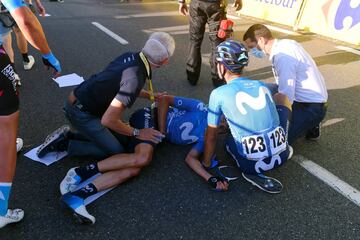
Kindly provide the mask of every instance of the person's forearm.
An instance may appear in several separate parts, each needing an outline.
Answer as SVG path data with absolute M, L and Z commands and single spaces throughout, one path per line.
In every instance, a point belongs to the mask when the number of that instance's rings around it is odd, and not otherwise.
M 105 121 L 103 119 L 101 123 L 106 127 L 120 134 L 127 136 L 132 136 L 133 134 L 133 129 L 130 125 L 125 123 L 120 120 L 115 120 Z
M 212 175 L 207 172 L 202 165 L 199 159 L 195 157 L 190 154 L 186 157 L 186 160 L 185 160 L 189 167 L 206 181 L 212 176 Z
M 217 135 L 216 134 L 216 128 L 214 128 L 208 127 L 206 131 L 205 142 L 204 160 L 203 162 L 206 167 L 210 167 L 211 163 L 211 160 L 215 152 L 216 142 Z
M 169 106 L 172 105 L 174 97 L 170 96 L 163 96 L 160 100 L 158 104 L 158 119 L 159 131 L 164 134 L 166 133 L 166 132 L 167 124 L 166 126 L 167 120 L 167 115 Z
M 15 9 L 11 14 L 15 20 L 18 26 L 28 42 L 35 48 L 39 50 L 42 54 L 47 54 L 51 52 L 41 25 L 35 16 L 30 10 L 29 8 L 25 7 L 22 7 Z

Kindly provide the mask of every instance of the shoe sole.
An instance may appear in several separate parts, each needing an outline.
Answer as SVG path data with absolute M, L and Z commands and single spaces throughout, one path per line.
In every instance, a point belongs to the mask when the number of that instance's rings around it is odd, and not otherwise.
M 48 135 L 45 139 L 45 143 L 47 141 L 55 135 L 59 136 L 62 132 L 63 133 L 70 131 L 70 127 L 67 125 L 65 125 L 56 130 L 52 133 Z M 65 130 L 66 128 L 66 132 Z
M 31 59 L 33 59 L 33 62 L 31 66 L 30 66 L 23 64 L 24 68 L 24 70 L 26 70 L 27 71 L 32 69 L 35 64 L 35 60 L 33 56 L 31 55 L 27 56 Z
M 31 70 L 33 66 L 29 67 L 24 67 L 24 70 L 27 71 Z
M 23 146 L 23 140 L 21 138 L 17 138 L 16 144 L 17 148 L 17 153 L 18 153 L 22 150 Z
M 81 182 L 77 184 L 67 184 L 67 186 L 71 185 L 74 186 L 72 189 L 63 193 L 62 190 L 63 189 L 64 189 L 66 188 L 61 186 L 66 185 L 64 184 L 62 185 L 63 182 L 66 182 L 67 183 L 65 179 L 68 177 L 73 178 L 70 176 L 68 176 L 68 172 L 72 169 L 70 169 L 67 173 L 63 180 L 61 182 L 59 186 L 60 193 L 63 195 L 64 195 L 69 192 L 72 192 L 75 188 L 76 190 L 77 185 L 78 187 L 80 183 L 81 185 Z
M 246 177 L 244 177 L 246 176 L 242 174 L 243 178 L 249 182 L 253 185 L 257 187 L 261 190 L 267 192 L 267 193 L 276 194 L 280 193 L 282 190 L 283 186 L 280 181 L 276 180 L 276 181 L 280 184 L 281 188 L 279 191 L 271 191 L 267 189 L 263 188 L 263 187 L 252 180 Z M 271 179 L 273 179 L 272 177 Z
M 41 158 L 45 156 L 52 151 L 45 151 L 48 146 L 49 148 L 49 145 L 53 143 L 58 137 L 59 139 L 60 134 L 58 134 L 53 136 L 53 139 L 49 140 L 51 139 L 44 141 L 46 142 L 42 144 L 39 148 L 36 154 L 37 154 L 38 157 Z
M 44 154 L 40 154 L 41 150 L 42 151 L 51 144 L 57 139 L 61 136 L 60 135 L 65 133 L 64 129 L 68 129 L 67 131 L 71 130 L 70 129 L 68 125 L 57 130 L 51 134 L 46 137 L 44 143 L 42 144 L 41 145 L 36 153 L 39 158 L 41 158 L 47 155 L 50 152 L 48 152 Z
M 73 216 L 76 220 L 78 223 L 86 225 L 91 225 L 93 224 L 92 221 L 85 217 L 75 212 L 75 210 L 73 209 L 68 205 L 60 199 L 61 202 L 63 206 L 64 207 L 69 210 L 70 210 Z

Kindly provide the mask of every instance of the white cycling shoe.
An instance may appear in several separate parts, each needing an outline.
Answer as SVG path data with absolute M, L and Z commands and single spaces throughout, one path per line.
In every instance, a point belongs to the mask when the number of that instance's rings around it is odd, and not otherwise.
M 7 214 L 4 216 L 0 216 L 0 228 L 1 228 L 7 225 L 7 224 L 14 223 L 18 222 L 22 220 L 24 216 L 24 211 L 21 209 L 13 209 L 15 210 L 8 209 Z
M 75 169 L 76 167 L 72 168 L 67 172 L 67 173 L 65 177 L 60 184 L 60 191 L 62 195 L 67 194 L 65 193 L 72 192 L 78 186 L 81 181 L 81 177 L 76 174 Z
M 17 138 L 16 141 L 16 146 L 17 152 L 21 151 L 21 150 L 23 146 L 23 140 L 21 138 Z

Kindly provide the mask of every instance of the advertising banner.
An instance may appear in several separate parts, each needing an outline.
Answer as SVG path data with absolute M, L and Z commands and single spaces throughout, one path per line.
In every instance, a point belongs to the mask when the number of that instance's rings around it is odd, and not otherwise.
M 243 0 L 243 7 L 240 12 L 241 14 L 266 20 L 290 26 L 294 26 L 303 0 Z
M 299 28 L 336 39 L 351 43 L 360 46 L 360 0 L 307 0 L 304 6 L 304 8 L 299 20 Z

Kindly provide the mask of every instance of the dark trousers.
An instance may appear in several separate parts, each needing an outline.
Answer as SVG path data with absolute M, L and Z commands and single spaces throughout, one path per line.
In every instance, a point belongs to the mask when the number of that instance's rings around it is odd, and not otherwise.
M 186 68 L 188 76 L 188 80 L 190 77 L 195 83 L 195 85 L 198 80 L 200 75 L 202 60 L 201 55 L 201 45 L 203 40 L 205 29 L 206 24 L 210 25 L 209 26 L 209 38 L 211 45 L 211 53 L 210 58 L 211 74 L 214 85 L 216 86 L 220 81 L 217 74 L 217 71 L 214 59 L 214 54 L 216 50 L 217 45 L 221 43 L 224 40 L 217 37 L 217 34 L 221 20 L 226 19 L 226 15 L 224 7 L 220 7 L 220 1 L 216 2 L 211 2 L 196 0 L 192 0 L 190 6 L 189 12 L 190 16 L 190 27 L 189 31 L 190 35 L 189 51 Z
M 290 124 L 289 134 L 288 139 L 289 144 L 291 144 L 297 139 L 306 135 L 307 132 L 320 124 L 325 117 L 327 109 L 327 103 L 300 103 L 294 101 L 292 108 L 292 120 Z
M 319 126 L 321 122 L 325 117 L 327 110 L 327 103 L 302 103 L 294 101 L 292 105 L 292 114 L 288 136 L 288 142 L 291 146 L 295 141 L 295 140 L 306 135 L 306 133 L 315 127 Z M 273 95 L 278 92 L 278 85 L 274 83 L 267 83 L 266 85 L 270 90 Z
M 69 141 L 68 149 L 67 149 L 69 156 L 90 156 L 97 159 L 101 159 L 117 154 L 125 152 L 124 144 L 126 137 L 119 134 L 115 134 L 101 124 L 101 119 L 87 112 L 80 111 L 76 106 L 70 104 L 67 100 L 64 107 L 65 115 L 73 127 L 77 132 L 72 134 Z

